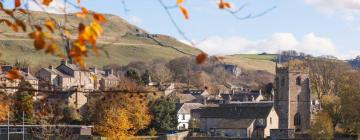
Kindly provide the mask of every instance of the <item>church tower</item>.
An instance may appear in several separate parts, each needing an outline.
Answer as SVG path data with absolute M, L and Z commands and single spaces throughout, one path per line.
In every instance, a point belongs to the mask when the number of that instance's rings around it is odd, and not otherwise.
M 274 103 L 275 108 L 279 116 L 279 129 L 295 129 L 296 132 L 303 132 L 307 130 L 310 126 L 310 122 L 311 112 L 310 114 L 311 100 L 309 74 L 309 70 L 302 61 L 298 60 L 292 60 L 282 66 L 276 66 L 275 90 Z

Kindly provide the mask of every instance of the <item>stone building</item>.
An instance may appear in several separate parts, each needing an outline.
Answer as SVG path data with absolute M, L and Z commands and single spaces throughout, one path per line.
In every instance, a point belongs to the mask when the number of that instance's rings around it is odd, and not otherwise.
M 242 138 L 261 139 L 266 138 L 270 136 L 270 129 L 278 129 L 278 116 L 273 106 L 273 102 L 269 101 L 269 102 L 250 103 L 228 104 L 224 104 L 217 107 L 207 107 L 199 109 L 193 109 L 191 112 L 193 118 L 199 120 L 200 122 L 199 128 L 201 132 L 205 132 L 208 137 L 221 137 Z
M 310 89 L 309 70 L 302 61 L 298 60 L 289 61 L 286 65 L 280 66 L 276 65 L 275 91 L 274 100 L 274 106 L 279 116 L 279 129 L 293 129 L 297 132 L 305 132 L 309 128 L 311 116 L 310 108 L 311 106 Z
M 192 118 L 191 117 L 191 110 L 196 109 L 197 109 L 204 106 L 203 104 L 199 103 L 182 103 L 177 105 L 177 109 L 178 123 L 177 129 L 180 130 L 187 130 L 189 127 L 190 122 Z
M 22 78 L 18 79 L 11 80 L 6 77 L 6 73 L 12 69 L 13 69 L 13 66 L 8 65 L 4 65 L 0 67 L 0 87 L 2 87 L 0 90 L 2 92 L 4 92 L 8 94 L 13 94 L 19 89 L 16 89 L 22 80 L 24 80 L 30 83 L 31 84 L 33 89 L 36 90 L 38 89 L 38 79 L 33 76 L 30 72 L 30 68 L 29 67 L 25 68 L 21 68 L 19 71 L 19 73 L 21 77 Z M 34 93 L 37 94 L 37 92 Z

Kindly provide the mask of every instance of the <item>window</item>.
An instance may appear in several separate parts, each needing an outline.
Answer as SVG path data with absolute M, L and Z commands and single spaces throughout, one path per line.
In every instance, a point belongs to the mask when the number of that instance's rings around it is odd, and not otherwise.
M 296 113 L 294 117 L 294 125 L 296 126 L 300 126 L 301 124 L 301 115 L 298 113 Z
M 301 85 L 301 77 L 299 75 L 296 79 L 296 85 Z
M 270 116 L 270 124 L 272 124 L 272 118 Z
M 282 77 L 281 82 L 281 86 L 284 86 L 285 84 L 285 79 L 286 78 Z
M 297 95 L 297 100 L 299 103 L 300 99 L 300 95 Z
M 182 114 L 182 120 L 185 120 L 185 114 Z

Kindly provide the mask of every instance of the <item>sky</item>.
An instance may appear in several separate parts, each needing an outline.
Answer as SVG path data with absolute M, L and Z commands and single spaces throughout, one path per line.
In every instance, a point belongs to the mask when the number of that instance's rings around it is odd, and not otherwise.
M 268 53 L 277 53 L 283 50 L 296 50 L 317 56 L 324 55 L 332 55 L 342 59 L 350 59 L 360 54 L 360 14 L 360 0 L 224 0 L 231 3 L 233 11 L 245 5 L 243 9 L 236 14 L 239 16 L 256 15 L 274 7 L 276 8 L 259 17 L 255 18 L 241 20 L 237 19 L 232 15 L 225 11 L 217 8 L 217 4 L 218 0 L 185 0 L 184 5 L 188 10 L 190 18 L 189 20 L 185 20 L 180 12 L 177 8 L 171 9 L 171 13 L 181 29 L 196 45 L 194 46 L 212 55 L 223 55 L 267 52 Z M 152 33 L 166 34 L 174 37 L 183 42 L 187 42 L 176 29 L 157 0 L 124 0 L 125 6 L 122 0 L 82 0 L 82 5 L 93 11 L 117 15 L 134 24 Z M 48 12 L 59 12 L 59 7 L 64 7 L 63 0 L 54 0 L 53 4 L 47 8 Z M 176 0 L 163 0 L 167 5 L 171 6 L 175 4 Z M 41 9 L 35 5 L 30 3 L 28 7 L 33 10 Z

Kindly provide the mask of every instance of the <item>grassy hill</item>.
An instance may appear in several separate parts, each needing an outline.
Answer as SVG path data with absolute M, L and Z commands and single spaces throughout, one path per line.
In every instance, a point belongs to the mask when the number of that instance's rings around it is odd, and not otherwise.
M 87 66 L 96 66 L 101 67 L 110 64 L 127 64 L 133 61 L 150 61 L 154 59 L 161 59 L 168 60 L 184 56 L 186 55 L 175 50 L 175 48 L 187 53 L 193 54 L 197 54 L 201 51 L 197 49 L 182 43 L 171 37 L 164 35 L 154 35 L 149 33 L 142 29 L 130 24 L 121 18 L 113 15 L 106 15 L 107 22 L 103 26 L 104 34 L 98 41 L 97 47 L 103 48 L 99 57 L 91 54 L 86 59 Z M 60 58 L 43 53 L 34 49 L 32 41 L 27 37 L 27 33 L 15 33 L 3 25 L 0 25 L 0 29 L 3 33 L 0 34 L 0 51 L 1 55 L 0 59 L 10 63 L 12 63 L 16 60 L 25 60 L 30 61 L 31 65 L 36 66 L 40 65 L 45 66 L 51 64 L 55 64 L 59 63 Z M 74 16 L 69 16 L 68 21 L 69 21 L 67 26 L 71 29 L 72 26 L 76 27 L 80 21 L 80 19 Z M 45 18 L 47 14 L 39 12 L 32 12 L 32 14 L 41 24 L 41 19 Z M 51 14 L 51 17 L 60 22 L 64 17 L 61 15 Z M 157 40 L 166 45 L 161 47 L 158 43 L 148 37 L 149 35 L 153 36 Z M 71 31 L 74 35 L 76 32 L 76 28 Z M 0 16 L 5 17 L 4 13 L 0 12 Z M 170 46 L 174 48 L 167 47 L 165 46 Z
M 87 65 L 100 67 L 111 64 L 125 65 L 133 61 L 150 61 L 156 59 L 170 60 L 179 57 L 188 56 L 173 49 L 175 48 L 184 52 L 192 54 L 197 54 L 201 51 L 197 49 L 182 43 L 171 37 L 164 35 L 155 35 L 128 23 L 127 21 L 117 16 L 111 15 L 106 15 L 107 22 L 103 25 L 104 33 L 102 37 L 98 41 L 97 47 L 103 48 L 99 57 L 97 57 L 90 53 L 89 57 L 86 60 Z M 0 24 L 0 49 L 1 54 L 0 59 L 10 63 L 12 63 L 17 60 L 28 60 L 33 67 L 43 66 L 42 67 L 52 64 L 58 64 L 61 58 L 46 54 L 35 50 L 33 46 L 32 40 L 27 37 L 27 33 L 14 33 L 7 27 L 2 24 Z M 236 64 L 246 70 L 264 70 L 274 74 L 274 71 L 275 64 L 271 60 L 274 56 L 272 55 L 241 54 L 235 55 L 225 56 L 224 62 Z M 80 21 L 80 19 L 74 16 L 70 15 L 67 20 L 68 20 L 67 28 L 72 29 L 71 31 L 74 36 L 77 32 L 75 28 Z M 35 19 L 37 19 L 39 23 L 48 15 L 41 12 L 31 12 Z M 60 22 L 64 19 L 63 15 L 51 14 L 51 17 Z M 167 46 L 163 46 L 157 45 L 159 44 L 147 36 L 151 35 Z M 6 17 L 6 14 L 0 12 L 0 17 Z M 170 46 L 174 48 L 166 47 Z
M 242 68 L 246 70 L 264 70 L 269 72 L 273 74 L 275 74 L 275 62 L 272 61 L 273 57 L 275 57 L 275 55 L 270 55 L 272 54 L 267 55 L 251 54 L 236 54 L 238 55 L 233 55 L 225 56 L 224 59 L 225 62 L 235 64 Z

